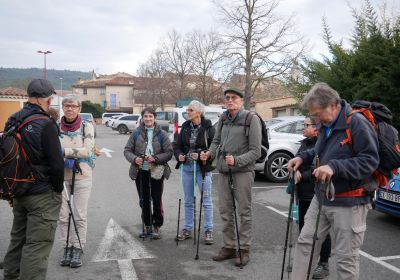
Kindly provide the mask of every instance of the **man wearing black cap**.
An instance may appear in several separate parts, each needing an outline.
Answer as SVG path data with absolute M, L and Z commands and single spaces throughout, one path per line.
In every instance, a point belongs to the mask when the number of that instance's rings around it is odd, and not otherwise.
M 61 146 L 59 141 L 57 125 L 46 112 L 50 107 L 52 96 L 55 92 L 54 87 L 47 80 L 35 79 L 28 86 L 28 101 L 21 110 L 10 117 L 6 123 L 5 132 L 19 122 L 29 121 L 29 124 L 21 129 L 22 140 L 25 145 L 35 179 L 32 183 L 26 184 L 21 196 L 13 197 L 13 212 L 14 218 L 11 233 L 11 240 L 4 261 L 4 280 L 25 279 L 46 279 L 48 257 L 52 248 L 61 204 L 61 193 L 63 189 L 64 167 Z
M 236 266 L 246 265 L 249 260 L 249 255 L 252 236 L 251 233 L 252 222 L 251 201 L 251 191 L 255 175 L 254 170 L 256 160 L 261 156 L 261 139 L 262 139 L 260 118 L 256 117 L 251 117 L 251 121 L 249 126 L 246 125 L 247 117 L 254 116 L 243 108 L 244 103 L 242 90 L 234 88 L 229 88 L 224 91 L 225 106 L 227 110 L 222 116 L 219 121 L 215 136 L 210 147 L 210 152 L 200 154 L 202 160 L 208 160 L 217 159 L 217 168 L 220 173 L 219 180 L 219 206 L 220 214 L 223 225 L 222 230 L 224 245 L 217 255 L 213 257 L 213 261 L 221 261 L 229 259 L 236 258 L 235 263 Z M 235 229 L 233 203 L 229 174 L 232 172 L 234 197 L 237 202 L 238 216 L 240 219 L 239 234 L 240 244 L 240 255 L 236 253 L 237 247 L 237 239 Z

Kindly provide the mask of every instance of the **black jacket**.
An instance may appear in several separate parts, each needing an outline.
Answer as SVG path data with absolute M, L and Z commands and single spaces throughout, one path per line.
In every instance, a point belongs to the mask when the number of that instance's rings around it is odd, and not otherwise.
M 319 156 L 321 165 L 329 165 L 334 173 L 332 179 L 337 195 L 338 194 L 350 191 L 360 188 L 367 183 L 373 180 L 372 174 L 377 168 L 379 163 L 378 144 L 378 138 L 375 130 L 367 119 L 360 114 L 354 114 L 351 120 L 350 127 L 353 141 L 352 145 L 347 144 L 343 145 L 340 143 L 347 138 L 346 131 L 348 127 L 346 121 L 351 109 L 349 104 L 342 100 L 341 105 L 342 108 L 335 125 L 332 129 L 330 137 L 326 138 L 324 125 L 319 128 L 319 136 L 314 148 L 298 154 L 303 160 L 303 164 L 309 164 L 314 161 L 316 156 Z M 349 206 L 365 204 L 370 202 L 370 194 L 359 197 L 336 197 L 333 201 L 329 201 L 325 196 L 324 205 Z M 316 194 L 318 195 L 320 189 L 316 188 Z
M 201 120 L 201 124 L 197 136 L 195 150 L 201 151 L 204 150 L 208 150 L 214 137 L 215 133 L 215 129 L 212 125 L 211 121 L 202 117 Z M 190 126 L 191 121 L 189 120 L 182 124 L 181 130 L 177 140 L 174 144 L 174 153 L 175 157 L 178 162 L 176 168 L 178 169 L 180 165 L 179 158 L 180 153 L 186 155 L 189 151 L 190 147 L 191 125 Z M 206 165 L 206 173 L 212 170 L 211 164 L 212 163 L 208 161 Z M 198 163 L 201 165 L 202 163 L 200 159 L 198 159 Z M 206 143 L 206 136 L 207 138 L 207 146 Z
M 21 130 L 22 138 L 27 147 L 27 154 L 31 161 L 33 172 L 35 175 L 36 181 L 32 183 L 25 193 L 25 195 L 32 195 L 44 193 L 51 189 L 52 189 L 59 193 L 63 191 L 64 173 L 64 161 L 62 155 L 62 151 L 59 139 L 59 131 L 57 125 L 54 120 L 49 117 L 48 119 L 34 120 Z M 6 130 L 17 119 L 24 119 L 30 116 L 37 116 L 42 117 L 48 115 L 41 107 L 35 104 L 27 103 L 20 111 L 12 115 L 8 120 L 6 124 Z
M 304 200 L 311 201 L 314 195 L 314 181 L 312 175 L 312 168 L 310 164 L 302 164 L 299 169 L 300 173 L 301 173 L 302 177 L 301 181 L 297 184 L 298 196 L 299 200 Z M 306 138 L 301 141 L 301 145 L 298 151 L 298 153 L 314 148 L 315 144 L 317 140 L 317 137 L 314 137 L 310 138 Z

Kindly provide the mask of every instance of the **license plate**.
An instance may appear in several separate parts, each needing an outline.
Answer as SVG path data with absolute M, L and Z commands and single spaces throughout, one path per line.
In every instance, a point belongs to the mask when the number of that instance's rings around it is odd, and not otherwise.
M 381 190 L 379 192 L 379 198 L 393 202 L 400 204 L 400 194 L 397 194 Z

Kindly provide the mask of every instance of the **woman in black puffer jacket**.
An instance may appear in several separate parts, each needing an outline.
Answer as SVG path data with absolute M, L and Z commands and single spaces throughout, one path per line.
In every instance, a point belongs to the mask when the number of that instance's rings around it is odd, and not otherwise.
M 194 220 L 194 200 L 196 185 L 193 183 L 196 182 L 200 192 L 203 184 L 202 180 L 202 172 L 205 172 L 203 196 L 204 220 L 205 240 L 205 244 L 213 244 L 213 215 L 212 192 L 211 188 L 212 184 L 211 163 L 208 162 L 204 164 L 200 159 L 199 152 L 208 150 L 215 133 L 215 129 L 212 125 L 211 121 L 204 118 L 205 106 L 201 103 L 197 101 L 193 101 L 188 105 L 187 112 L 189 120 L 183 123 L 180 133 L 174 147 L 174 153 L 178 163 L 176 169 L 182 165 L 182 180 L 184 192 L 185 218 L 185 223 L 182 232 L 178 235 L 177 240 L 182 241 L 192 237 L 192 232 Z

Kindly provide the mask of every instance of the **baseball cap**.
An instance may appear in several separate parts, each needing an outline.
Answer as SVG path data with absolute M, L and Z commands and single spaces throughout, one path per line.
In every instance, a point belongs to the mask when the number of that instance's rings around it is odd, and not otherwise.
M 226 95 L 228 93 L 233 93 L 241 97 L 242 99 L 244 96 L 244 95 L 242 91 L 237 88 L 228 88 L 224 90 L 224 95 Z
M 27 92 L 29 97 L 45 98 L 51 96 L 51 95 L 56 93 L 54 88 L 52 84 L 47 80 L 43 79 L 33 79 L 28 86 Z

